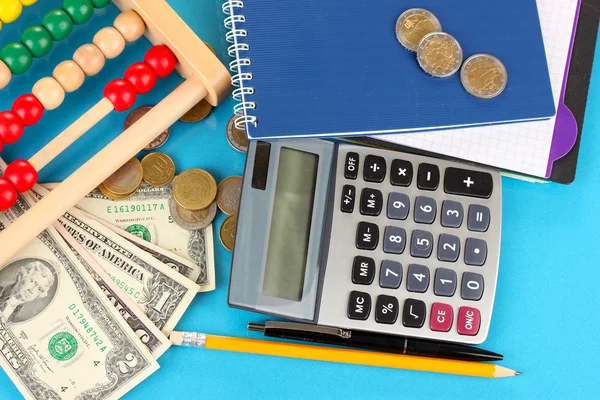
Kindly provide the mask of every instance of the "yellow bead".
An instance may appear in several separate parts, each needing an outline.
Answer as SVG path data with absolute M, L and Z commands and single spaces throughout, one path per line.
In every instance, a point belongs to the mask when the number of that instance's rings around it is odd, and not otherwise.
M 107 59 L 111 59 L 115 58 L 120 55 L 123 51 L 125 47 L 125 40 L 118 30 L 112 27 L 106 27 L 97 32 L 93 39 L 93 44 L 97 46 L 102 52 Z
M 2 89 L 8 85 L 12 77 L 12 73 L 11 71 L 5 63 L 1 60 L 0 61 L 0 89 Z
M 44 109 L 49 111 L 58 108 L 63 103 L 65 96 L 65 91 L 58 81 L 51 77 L 45 77 L 40 80 L 33 86 L 32 93 L 40 102 L 43 105 Z
M 144 34 L 145 28 L 145 24 L 142 18 L 133 10 L 129 10 L 118 15 L 114 22 L 114 26 L 121 34 L 127 42 L 134 42 L 140 38 Z
M 22 4 L 17 0 L 0 0 L 0 20 L 4 23 L 12 23 L 21 15 L 22 11 Z
M 19 0 L 22 5 L 25 6 L 29 6 L 36 3 L 38 1 L 36 0 Z
M 74 91 L 78 89 L 83 84 L 85 77 L 84 73 L 77 63 L 71 60 L 61 62 L 59 65 L 57 65 L 53 72 L 53 77 L 62 86 L 65 91 L 69 93 Z
M 2 22 L 0 19 L 0 31 L 2 28 Z

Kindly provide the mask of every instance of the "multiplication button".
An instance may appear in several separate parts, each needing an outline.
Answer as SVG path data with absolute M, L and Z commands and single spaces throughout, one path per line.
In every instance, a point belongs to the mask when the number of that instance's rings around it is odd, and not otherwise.
M 397 298 L 390 296 L 385 295 L 381 295 L 377 297 L 376 306 L 376 311 L 375 318 L 376 322 L 386 324 L 393 324 L 397 321 L 399 305 Z
M 369 316 L 371 308 L 371 298 L 369 294 L 364 292 L 356 291 L 352 291 L 349 297 L 348 308 L 347 312 L 348 318 L 356 320 L 366 320 Z
M 392 162 L 390 176 L 390 183 L 394 186 L 403 186 L 405 187 L 410 186 L 413 178 L 413 167 L 411 162 L 405 160 L 395 159 Z
M 421 328 L 424 324 L 426 316 L 426 306 L 424 302 L 420 300 L 412 299 L 406 299 L 404 304 L 402 322 L 405 327 L 417 328 Z
M 361 250 L 375 250 L 377 247 L 379 239 L 379 228 L 376 224 L 364 222 L 359 222 L 357 227 L 356 240 L 356 247 Z

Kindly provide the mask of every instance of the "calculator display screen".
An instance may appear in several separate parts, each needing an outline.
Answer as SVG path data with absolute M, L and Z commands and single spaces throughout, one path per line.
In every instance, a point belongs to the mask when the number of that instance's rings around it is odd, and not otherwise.
M 281 147 L 272 214 L 263 284 L 263 295 L 300 302 L 302 298 L 306 267 L 314 199 L 317 179 L 317 174 L 319 157 L 315 154 L 284 147 Z

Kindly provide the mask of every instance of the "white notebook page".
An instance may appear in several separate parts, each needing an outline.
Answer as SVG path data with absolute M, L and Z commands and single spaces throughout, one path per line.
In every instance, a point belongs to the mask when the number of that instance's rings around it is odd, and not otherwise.
M 398 134 L 373 136 L 378 139 L 479 163 L 534 176 L 545 177 L 554 130 L 555 118 L 545 121 L 520 123 L 481 128 L 469 128 L 406 134 Z M 576 12 L 578 0 L 537 0 L 554 98 L 556 106 L 560 97 Z

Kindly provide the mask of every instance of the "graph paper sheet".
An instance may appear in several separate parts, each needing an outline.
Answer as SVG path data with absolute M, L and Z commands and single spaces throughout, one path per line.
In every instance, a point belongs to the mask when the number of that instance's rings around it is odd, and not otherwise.
M 556 117 L 546 121 L 521 123 L 481 128 L 457 129 L 420 133 L 374 136 L 374 138 L 444 155 L 463 159 L 525 174 L 544 177 L 547 169 Z M 555 105 L 559 102 L 571 42 L 573 27 L 577 11 L 578 0 L 537 0 L 548 62 Z

